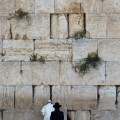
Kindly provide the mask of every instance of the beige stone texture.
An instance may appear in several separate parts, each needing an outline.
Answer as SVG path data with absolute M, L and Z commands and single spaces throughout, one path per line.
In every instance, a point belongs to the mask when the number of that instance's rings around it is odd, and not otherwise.
M 80 32 L 84 30 L 84 15 L 82 14 L 70 14 L 69 17 L 69 37 L 73 37 L 74 36 L 76 32 Z
M 35 12 L 35 0 L 15 0 L 15 9 L 17 10 L 21 8 L 24 12 L 33 13 Z
M 106 65 L 106 84 L 109 85 L 120 85 L 120 62 L 107 62 Z
M 99 97 L 100 95 L 98 109 L 101 110 L 113 110 L 111 109 L 115 110 L 116 108 L 115 102 L 116 100 L 116 87 L 114 86 L 101 86 L 99 89 Z
M 106 40 L 108 39 L 102 39 L 104 40 L 99 40 L 98 45 L 98 51 L 99 57 L 103 59 L 105 61 L 119 61 L 120 59 L 120 53 L 119 55 L 120 51 L 120 40 L 116 39 L 112 39 Z
M 42 56 L 47 60 L 71 60 L 72 54 L 72 42 L 71 40 L 67 40 L 59 39 L 60 40 L 56 39 L 53 40 L 51 39 L 43 41 L 37 40 L 35 42 L 35 53 L 39 54 L 38 55 L 38 57 Z
M 63 107 L 68 109 L 69 110 L 79 110 L 79 109 L 83 110 L 87 110 L 94 109 L 96 107 L 97 101 L 97 88 L 94 86 L 53 86 L 52 91 L 52 96 L 53 102 L 59 102 Z
M 81 39 L 76 41 L 77 40 L 73 41 L 73 61 L 77 61 L 87 57 L 88 55 L 88 53 L 95 52 L 97 52 L 97 40 L 95 39 L 89 39 L 83 38 L 85 39 Z
M 120 14 L 111 14 L 107 15 L 108 19 L 107 17 L 107 38 L 120 38 Z M 120 2 L 119 3 L 120 5 Z
M 51 87 L 42 85 L 40 86 L 36 86 L 34 90 L 35 91 L 34 96 L 34 108 L 37 109 L 42 109 L 43 105 L 45 105 L 47 103 L 50 98 L 50 88 Z
M 3 14 L 9 13 L 7 14 L 11 13 L 14 13 L 15 11 L 15 1 L 13 0 L 0 0 L 0 14 L 1 14 L 5 13 Z
M 49 85 L 54 85 L 59 84 L 59 62 L 56 62 L 52 61 L 54 62 L 45 62 L 45 64 L 38 62 L 23 62 L 22 65 L 23 74 L 22 75 L 22 83 L 25 85 L 42 85 L 40 84 Z
M 33 107 L 33 102 L 32 104 L 33 100 L 33 97 L 32 86 L 16 86 L 15 93 L 15 109 L 21 110 L 19 109 L 24 110 L 31 110 Z
M 71 120 L 90 120 L 90 112 L 88 111 L 81 111 L 77 110 L 79 111 L 68 111 L 68 115 Z
M 21 83 L 20 72 L 20 63 L 18 62 L 0 62 L 0 77 L 1 75 L 0 80 L 0 85 L 17 85 Z
M 35 13 L 54 13 L 54 4 L 55 4 L 54 0 L 36 0 L 35 3 Z
M 51 38 L 67 38 L 68 36 L 68 21 L 67 23 L 68 19 L 67 14 L 55 14 L 51 16 Z
M 81 8 L 80 5 L 81 7 L 80 1 L 82 0 L 55 0 L 55 12 L 58 13 L 80 13 L 81 12 Z
M 1 15 L 0 16 L 0 39 L 7 39 L 11 37 L 10 34 L 10 25 L 7 19 L 8 17 L 9 16 L 3 14 Z
M 100 63 L 102 64 L 99 64 L 97 69 L 92 68 L 87 72 L 89 73 L 84 74 L 84 75 L 76 71 L 75 73 L 75 68 L 73 68 L 74 66 L 69 62 L 61 62 L 60 65 L 60 85 L 101 85 L 105 84 L 105 63 L 103 62 Z
M 13 109 L 14 107 L 14 87 L 12 86 L 0 86 L 0 109 Z
M 106 23 L 107 19 L 106 14 L 86 14 L 86 30 L 88 35 L 87 36 L 87 37 L 94 38 L 106 38 L 106 28 L 107 30 Z
M 33 39 L 42 39 L 42 40 L 50 38 L 50 15 L 48 14 L 31 14 L 30 13 L 29 18 L 27 21 L 25 18 L 19 20 L 13 19 L 9 22 L 11 22 L 12 30 L 12 39 L 26 39 L 24 40 L 28 39 L 26 40 Z
M 3 40 L 3 52 L 5 53 L 4 60 L 5 61 L 29 61 L 30 59 L 30 57 L 33 53 L 34 49 L 33 42 L 32 40 L 28 41 L 24 40 Z

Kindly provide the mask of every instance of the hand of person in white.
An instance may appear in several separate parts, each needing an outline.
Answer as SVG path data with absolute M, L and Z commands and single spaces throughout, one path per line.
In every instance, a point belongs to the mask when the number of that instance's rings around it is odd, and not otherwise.
M 54 108 L 51 100 L 48 100 L 48 103 L 44 106 L 43 107 L 41 110 L 43 117 L 44 115 L 44 120 L 50 120 L 51 112 L 55 111 L 54 110 Z

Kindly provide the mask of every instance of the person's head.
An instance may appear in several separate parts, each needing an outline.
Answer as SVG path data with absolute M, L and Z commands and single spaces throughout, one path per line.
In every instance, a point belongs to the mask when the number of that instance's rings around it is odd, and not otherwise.
M 59 109 L 61 106 L 57 101 L 53 106 L 55 109 Z

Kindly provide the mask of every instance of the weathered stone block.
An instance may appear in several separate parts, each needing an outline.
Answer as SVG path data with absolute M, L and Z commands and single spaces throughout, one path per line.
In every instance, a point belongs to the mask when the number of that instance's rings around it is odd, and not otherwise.
M 53 13 L 54 11 L 54 3 L 55 5 L 54 0 L 36 0 L 35 3 L 35 13 Z
M 16 86 L 15 93 L 15 108 L 18 109 L 28 110 L 33 108 L 33 103 L 31 102 L 33 102 L 32 87 L 33 86 Z
M 85 30 L 84 29 L 84 18 L 83 14 L 70 14 L 69 17 L 69 37 L 73 37 L 77 31 L 78 32 Z
M 120 51 L 120 41 L 115 39 L 111 39 L 109 40 L 103 39 L 105 40 L 99 40 L 98 44 L 99 48 L 98 46 L 98 51 L 99 57 L 103 59 L 105 61 L 119 61 L 120 59 L 120 53 L 119 55 Z
M 58 13 L 80 13 L 81 10 L 80 3 L 81 0 L 55 0 L 55 12 Z
M 14 107 L 14 87 L 10 86 L 0 86 L 0 109 L 13 109 Z
M 88 36 L 88 37 L 93 38 L 106 38 L 106 22 L 107 18 L 105 14 L 86 14 L 86 29 Z
M 15 3 L 15 1 L 13 0 L 0 0 L 0 14 L 3 13 L 9 13 L 7 14 L 12 13 L 16 12 L 15 11 L 15 7 L 14 9 Z
M 41 85 L 43 86 L 36 86 L 35 89 L 34 93 L 35 91 L 34 96 L 34 107 L 37 109 L 41 109 L 39 108 L 43 107 L 43 105 L 47 103 L 50 98 L 50 87 L 49 86 L 45 86 Z
M 116 90 L 115 86 L 102 86 L 104 87 L 100 87 L 99 90 L 99 95 L 100 97 L 99 102 L 98 109 L 103 110 L 107 110 L 116 109 L 115 100 L 116 102 Z
M 56 14 L 54 15 L 52 15 L 51 18 L 51 38 L 67 38 L 68 36 L 68 22 L 67 21 L 68 19 L 66 14 L 57 14 L 59 15 Z
M 34 7 L 35 9 L 35 1 L 33 0 L 15 0 L 15 9 L 17 10 L 21 8 L 22 10 L 23 8 L 23 11 L 30 13 L 34 13 L 35 11 Z
M 106 84 L 109 85 L 120 85 L 120 62 L 107 62 L 106 65 Z
M 3 40 L 3 50 L 5 54 L 4 59 L 4 61 L 29 61 L 30 59 L 30 55 L 32 55 L 34 50 L 33 42 L 32 40 L 28 41 L 24 40 Z
M 106 63 L 102 62 L 101 63 L 98 67 L 97 69 L 91 68 L 89 72 L 84 75 L 80 73 L 76 72 L 75 71 L 75 70 L 70 62 L 61 62 L 60 65 L 60 85 L 100 85 L 105 84 L 105 64 Z
M 22 65 L 23 74 L 22 75 L 22 83 L 26 85 L 42 85 L 40 84 L 49 85 L 54 85 L 59 84 L 59 62 L 45 62 L 45 64 L 38 62 L 23 62 Z
M 21 83 L 21 82 L 20 78 L 21 80 L 20 75 L 20 63 L 16 62 L 0 62 L 0 77 L 1 75 L 0 80 L 0 85 L 16 85 Z
M 120 38 L 120 33 L 119 35 L 120 31 L 120 14 L 110 14 L 106 17 L 108 17 L 107 20 L 107 38 Z
M 53 39 L 55 40 L 50 39 L 48 40 L 42 41 L 36 40 L 35 43 L 35 51 L 38 55 L 38 57 L 42 56 L 47 60 L 71 60 L 72 54 L 72 41 L 68 40 L 64 40 L 60 39 L 61 40 Z
M 88 55 L 88 53 L 95 52 L 97 52 L 97 40 L 95 39 L 82 39 L 78 40 L 76 42 L 76 39 L 73 43 L 73 61 L 80 60 L 87 57 Z
M 68 109 L 71 110 L 77 110 L 81 109 L 82 111 L 82 109 L 86 110 L 87 108 L 87 110 L 95 108 L 97 103 L 97 88 L 93 86 L 53 86 L 52 91 L 53 102 L 57 102 L 56 101 L 60 103 L 63 107 Z
M 68 115 L 71 120 L 90 120 L 90 112 L 88 111 L 68 111 Z
M 30 14 L 32 15 L 28 15 L 30 16 L 29 20 L 24 19 L 20 20 L 13 19 L 11 20 L 12 32 L 12 39 L 26 39 L 24 40 L 29 39 L 46 39 L 50 38 L 50 15 L 48 14 Z

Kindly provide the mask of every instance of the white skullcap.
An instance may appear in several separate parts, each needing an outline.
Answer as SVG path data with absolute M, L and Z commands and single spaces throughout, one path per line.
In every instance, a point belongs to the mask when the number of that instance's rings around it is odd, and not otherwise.
M 51 103 L 53 101 L 49 100 L 48 99 L 48 103 Z

